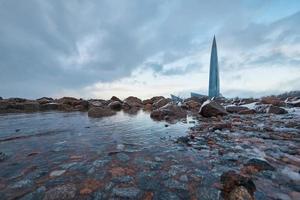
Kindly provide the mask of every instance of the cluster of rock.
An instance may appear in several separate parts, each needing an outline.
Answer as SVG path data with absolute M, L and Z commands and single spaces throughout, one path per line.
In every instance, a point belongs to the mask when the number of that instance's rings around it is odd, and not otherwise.
M 21 112 L 29 112 L 48 111 L 52 110 L 69 111 L 84 111 L 88 110 L 89 106 L 89 102 L 85 100 L 81 99 L 77 99 L 72 97 L 64 97 L 59 99 L 55 99 L 47 97 L 43 97 L 35 100 L 30 100 L 21 98 L 17 98 L 1 99 L 0 102 L 0 113 Z
M 118 110 L 123 110 L 129 113 L 135 113 L 140 109 L 151 112 L 150 116 L 154 119 L 159 120 L 169 120 L 185 118 L 188 112 L 198 113 L 204 117 L 214 117 L 227 115 L 231 113 L 240 114 L 270 113 L 275 114 L 283 114 L 287 113 L 286 107 L 300 107 L 300 97 L 288 97 L 286 101 L 274 96 L 257 99 L 248 98 L 244 99 L 237 98 L 233 99 L 218 98 L 211 100 L 206 97 L 199 98 L 195 97 L 185 99 L 182 103 L 178 104 L 169 99 L 162 96 L 157 96 L 150 99 L 142 100 L 136 97 L 131 96 L 123 100 L 122 100 L 114 96 L 108 100 L 96 99 L 84 100 L 71 97 L 65 97 L 58 99 L 56 99 L 45 97 L 39 99 L 33 100 L 18 98 L 0 99 L 0 113 L 17 112 L 31 112 L 57 110 L 62 111 L 88 111 L 88 116 L 93 117 L 101 117 L 114 115 Z

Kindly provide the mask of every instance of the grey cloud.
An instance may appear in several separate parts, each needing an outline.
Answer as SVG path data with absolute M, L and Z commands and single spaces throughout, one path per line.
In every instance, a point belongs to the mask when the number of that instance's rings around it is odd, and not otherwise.
M 102 0 L 82 1 L 78 0 L 70 1 L 53 0 L 49 1 L 29 0 L 25 1 L 9 0 L 0 0 L 0 82 L 0 95 L 9 96 L 35 97 L 56 94 L 65 89 L 73 89 L 85 87 L 98 81 L 104 81 L 109 82 L 130 75 L 133 70 L 145 63 L 147 59 L 159 53 L 163 54 L 163 59 L 159 62 L 161 66 L 150 66 L 155 71 L 168 75 L 186 73 L 200 67 L 193 64 L 175 70 L 163 71 L 162 66 L 210 47 L 209 41 L 214 33 L 220 35 L 220 39 L 228 41 L 227 47 L 233 44 L 245 49 L 254 44 L 268 42 L 264 37 L 264 31 L 270 32 L 277 27 L 289 33 L 299 33 L 299 28 L 294 27 L 294 23 L 299 18 L 299 14 L 270 25 L 251 24 L 245 29 L 236 28 L 243 24 L 248 24 L 252 12 L 256 7 L 246 7 L 239 1 L 201 1 L 197 0 L 187 1 L 176 0 L 172 1 L 165 0 L 159 1 L 152 0 L 138 1 L 127 0 L 119 1 Z M 92 38 L 92 45 L 87 47 L 87 53 L 92 55 L 92 59 L 80 62 L 72 60 L 84 55 L 80 55 L 81 42 L 88 37 Z M 233 33 L 235 37 L 229 37 Z

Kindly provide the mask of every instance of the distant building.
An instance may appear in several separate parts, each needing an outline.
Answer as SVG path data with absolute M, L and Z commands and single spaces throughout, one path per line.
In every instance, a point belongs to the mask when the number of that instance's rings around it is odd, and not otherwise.
M 208 96 L 211 97 L 219 97 L 220 95 L 220 89 L 219 74 L 218 63 L 217 48 L 215 36 L 214 35 L 213 42 L 211 52 L 210 65 L 209 82 L 209 89 Z

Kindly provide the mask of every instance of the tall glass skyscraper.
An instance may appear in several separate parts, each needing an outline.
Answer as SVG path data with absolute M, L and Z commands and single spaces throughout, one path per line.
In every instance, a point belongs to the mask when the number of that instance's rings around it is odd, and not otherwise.
M 220 89 L 219 74 L 218 63 L 217 48 L 215 36 L 214 35 L 213 42 L 211 52 L 210 65 L 209 82 L 209 89 L 208 96 L 211 97 L 219 97 L 220 95 Z

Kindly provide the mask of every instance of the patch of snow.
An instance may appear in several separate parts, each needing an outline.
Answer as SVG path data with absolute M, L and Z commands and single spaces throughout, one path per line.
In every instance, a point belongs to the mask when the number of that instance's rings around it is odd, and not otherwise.
M 289 112 L 288 113 L 300 116 L 300 108 L 296 107 L 292 108 L 287 108 L 285 109 Z
M 254 103 L 245 104 L 240 106 L 244 106 L 250 109 L 255 109 L 255 105 L 259 102 L 252 102 Z
M 210 103 L 211 101 L 212 100 L 207 100 L 202 104 L 201 108 L 202 107 Z

